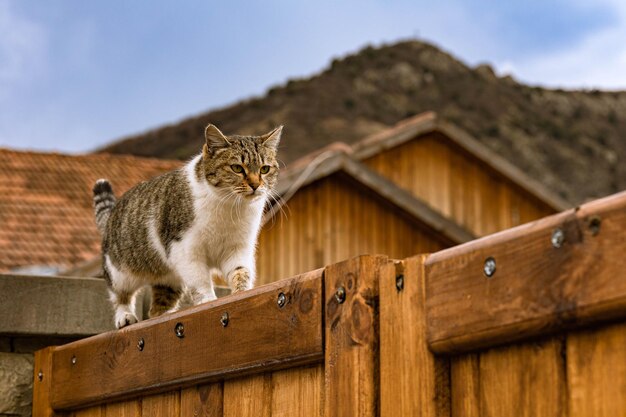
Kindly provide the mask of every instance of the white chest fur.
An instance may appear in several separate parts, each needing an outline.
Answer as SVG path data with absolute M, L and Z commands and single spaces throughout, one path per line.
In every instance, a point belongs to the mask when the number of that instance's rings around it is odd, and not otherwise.
M 204 181 L 198 181 L 194 169 L 200 157 L 196 156 L 184 169 L 192 191 L 195 214 L 193 224 L 183 235 L 181 241 L 172 246 L 172 255 L 176 256 L 180 251 L 183 258 L 192 258 L 211 267 L 221 269 L 226 261 L 234 257 L 253 259 L 258 232 L 265 202 L 264 198 L 249 200 L 234 196 L 229 197 Z

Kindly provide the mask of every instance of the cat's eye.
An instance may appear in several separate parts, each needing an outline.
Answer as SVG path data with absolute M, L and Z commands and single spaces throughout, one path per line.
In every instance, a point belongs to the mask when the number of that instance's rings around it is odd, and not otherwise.
M 260 168 L 260 173 L 263 174 L 267 174 L 270 170 L 270 166 L 266 165 Z
M 236 173 L 242 173 L 244 172 L 244 168 L 240 165 L 235 164 L 231 165 L 231 169 Z

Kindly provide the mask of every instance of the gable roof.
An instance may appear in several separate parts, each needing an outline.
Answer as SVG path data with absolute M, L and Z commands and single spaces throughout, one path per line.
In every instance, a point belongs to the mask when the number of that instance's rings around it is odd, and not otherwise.
M 331 163 L 320 163 L 326 159 L 332 159 L 337 155 L 341 154 L 355 162 L 361 161 L 392 148 L 396 147 L 427 134 L 438 132 L 463 151 L 479 161 L 490 170 L 495 171 L 556 211 L 563 211 L 570 207 L 570 204 L 550 191 L 540 183 L 532 179 L 510 163 L 486 147 L 461 129 L 439 119 L 435 112 L 426 112 L 403 121 L 390 128 L 365 138 L 351 146 L 341 142 L 336 142 L 309 154 L 295 161 L 282 172 L 278 190 L 281 195 L 287 195 L 282 199 L 287 200 L 300 188 L 334 172 L 338 168 Z M 311 168 L 319 164 L 319 168 Z
M 354 159 L 341 145 L 332 144 L 317 153 L 306 166 L 312 170 L 301 185 L 297 183 L 302 176 L 290 177 L 279 186 L 278 190 L 283 196 L 285 202 L 301 187 L 314 181 L 338 173 L 342 173 L 374 193 L 379 197 L 399 209 L 414 220 L 440 234 L 442 238 L 450 244 L 454 245 L 473 240 L 476 236 L 461 226 L 441 214 L 419 199 L 381 175 Z M 265 216 L 264 222 L 276 214 L 278 207 L 272 206 Z M 295 175 L 304 172 L 299 170 L 290 172 Z M 292 187 L 297 186 L 296 190 Z
M 183 162 L 103 154 L 71 156 L 54 153 L 25 152 L 0 149 L 0 231 L 0 273 L 28 266 L 44 266 L 57 268 L 67 268 L 98 256 L 100 249 L 100 238 L 94 222 L 91 190 L 95 181 L 100 178 L 109 178 L 118 196 L 137 183 L 181 166 Z

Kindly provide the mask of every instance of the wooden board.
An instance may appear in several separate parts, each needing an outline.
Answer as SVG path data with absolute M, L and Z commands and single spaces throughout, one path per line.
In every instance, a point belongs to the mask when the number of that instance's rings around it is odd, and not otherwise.
M 565 365 L 562 355 L 562 343 L 557 339 L 551 339 L 544 342 L 509 346 L 490 350 L 480 355 L 479 362 L 479 372 L 480 401 L 481 407 L 480 416 L 488 417 L 505 416 L 528 417 L 567 417 Z
M 447 358 L 436 358 L 428 348 L 426 337 L 426 324 L 423 263 L 426 256 L 417 256 L 395 264 L 390 263 L 382 267 L 379 284 L 380 290 L 380 376 L 381 416 L 449 416 L 449 367 Z M 399 276 L 402 276 L 403 287 L 399 290 L 396 284 Z
M 450 373 L 451 379 L 450 383 L 451 403 L 451 417 L 480 417 L 480 377 L 479 358 L 478 354 L 471 353 L 451 358 L 450 365 Z
M 267 373 L 265 374 L 256 375 L 225 381 L 224 386 L 224 417 L 271 417 L 271 397 L 272 393 L 271 374 Z
M 84 409 L 72 412 L 70 415 L 72 417 L 103 417 L 103 411 L 101 406 L 93 406 L 95 407 L 91 407 Z
M 144 397 L 141 402 L 142 412 L 141 416 L 160 417 L 180 417 L 180 392 L 178 391 L 168 393 L 164 393 L 152 396 Z
M 576 210 L 572 210 L 431 255 L 426 262 L 427 288 L 428 338 L 430 346 L 437 353 L 462 352 L 548 333 L 604 320 L 626 317 L 626 237 L 626 192 L 614 196 L 587 204 Z M 484 275 L 483 266 L 488 256 L 496 259 L 496 272 L 490 279 Z M 550 239 L 557 228 L 563 232 L 564 240 L 560 247 L 554 247 Z M 598 230 L 593 226 L 599 220 Z
M 460 355 L 451 360 L 451 417 L 485 417 L 508 416 L 531 417 L 567 417 L 565 362 L 562 353 L 563 346 L 560 339 L 550 339 L 543 342 L 515 345 L 491 349 L 484 352 Z
M 62 417 L 63 415 L 59 413 L 55 413 L 52 408 L 50 395 L 52 379 L 52 355 L 55 347 L 48 347 L 35 352 L 34 357 L 33 396 L 33 400 L 32 417 Z
M 301 367 L 280 371 L 276 371 L 272 375 L 271 417 L 290 417 L 294 416 L 303 417 L 320 417 L 322 406 L 322 397 L 324 377 L 324 373 L 322 365 L 318 365 L 310 367 Z
M 168 387 L 190 385 L 225 377 L 321 361 L 323 352 L 322 315 L 322 269 L 311 273 L 219 299 L 213 302 L 143 322 L 118 331 L 107 333 L 56 348 L 53 353 L 52 405 L 56 409 L 77 408 L 96 403 L 148 393 L 165 391 Z M 184 338 L 178 338 L 174 332 L 177 322 L 184 325 Z M 278 306 L 277 299 L 280 293 L 285 294 L 286 304 L 282 308 Z M 228 327 L 223 327 L 220 320 L 224 312 L 229 314 Z M 141 352 L 136 346 L 141 337 L 144 341 L 144 348 Z
M 222 383 L 212 383 L 189 388 L 181 390 L 181 417 L 223 417 L 223 387 Z
M 131 400 L 133 401 L 128 401 L 106 404 L 108 405 L 103 406 L 104 412 L 102 417 L 142 417 L 142 410 L 141 401 L 137 400 Z
M 621 323 L 594 330 L 574 333 L 570 334 L 567 339 L 567 373 L 569 393 L 569 403 L 570 417 L 603 417 L 626 416 L 626 323 Z
M 379 406 L 378 389 L 379 380 L 378 355 L 378 282 L 379 268 L 388 261 L 383 256 L 362 256 L 327 267 L 325 271 L 325 338 L 326 342 L 325 361 L 324 417 L 368 417 L 377 415 Z M 336 298 L 337 291 L 341 287 L 345 292 L 345 298 L 342 303 Z

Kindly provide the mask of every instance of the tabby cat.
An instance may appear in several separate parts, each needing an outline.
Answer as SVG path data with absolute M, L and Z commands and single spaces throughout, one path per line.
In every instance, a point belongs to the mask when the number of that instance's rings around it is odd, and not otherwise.
M 225 136 L 215 125 L 208 125 L 205 131 L 205 142 L 202 152 L 181 168 L 137 185 L 116 201 L 110 183 L 106 180 L 98 180 L 93 188 L 96 223 L 102 236 L 102 249 L 104 274 L 115 311 L 115 325 L 119 328 L 138 322 L 132 308 L 133 295 L 141 287 L 148 284 L 152 287 L 151 317 L 181 308 L 179 300 L 184 291 L 194 305 L 216 299 L 212 278 L 225 277 L 233 293 L 252 288 L 255 280 L 255 248 L 265 204 L 277 181 L 278 169 L 276 154 L 282 131 L 281 126 L 262 136 Z

